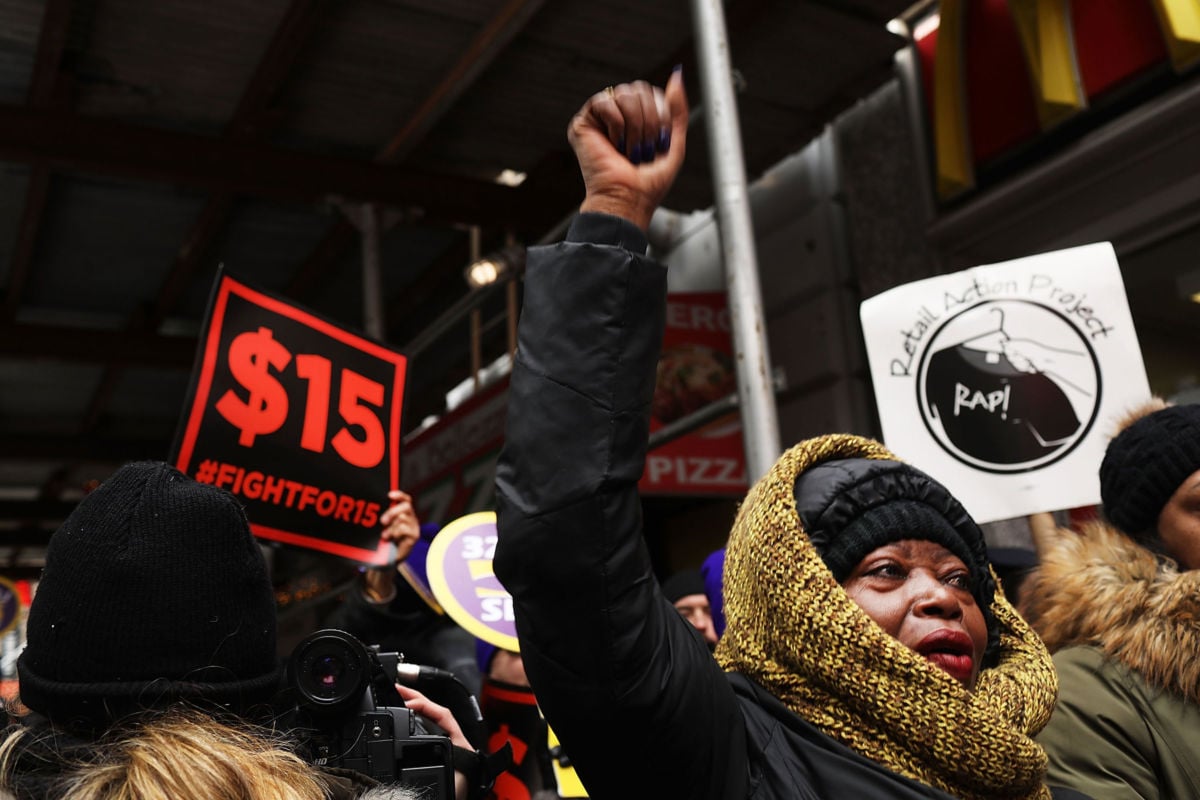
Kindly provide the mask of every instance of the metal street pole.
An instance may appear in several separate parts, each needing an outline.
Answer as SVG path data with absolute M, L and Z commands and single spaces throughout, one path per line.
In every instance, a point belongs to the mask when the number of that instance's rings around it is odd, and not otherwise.
M 748 479 L 753 482 L 766 473 L 781 452 L 778 420 L 751 218 L 726 26 L 721 0 L 691 0 L 714 184 L 715 208 L 722 249 L 731 318 L 739 400 L 745 445 Z
M 365 332 L 376 339 L 383 340 L 385 331 L 380 253 L 380 211 L 374 204 L 367 203 L 361 207 L 360 231 L 362 239 L 363 297 L 363 320 Z

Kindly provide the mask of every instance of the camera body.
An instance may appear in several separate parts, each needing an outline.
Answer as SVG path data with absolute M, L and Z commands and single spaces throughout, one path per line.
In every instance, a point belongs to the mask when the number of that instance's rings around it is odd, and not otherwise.
M 291 727 L 300 733 L 308 759 L 317 766 L 348 768 L 385 783 L 398 783 L 421 791 L 420 796 L 437 800 L 454 797 L 454 773 L 451 743 L 447 737 L 428 733 L 421 719 L 406 706 L 394 686 L 400 657 L 397 653 L 379 653 L 344 631 L 329 629 L 314 632 L 296 646 L 287 664 L 288 688 L 295 702 Z

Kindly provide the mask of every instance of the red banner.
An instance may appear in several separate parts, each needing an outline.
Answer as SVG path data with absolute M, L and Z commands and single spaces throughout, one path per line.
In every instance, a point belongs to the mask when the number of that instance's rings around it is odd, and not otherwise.
M 668 298 L 663 348 L 658 366 L 651 422 L 651 433 L 735 392 L 736 386 L 730 320 L 725 292 L 671 294 Z M 742 433 L 739 415 L 733 412 L 695 431 L 653 450 L 649 455 L 639 489 L 646 495 L 716 494 L 741 495 L 747 488 Z
M 173 460 L 178 468 L 200 481 L 232 491 L 245 506 L 252 531 L 259 537 L 326 552 L 367 563 L 386 563 L 388 549 L 379 543 L 379 519 L 389 489 L 399 486 L 400 428 L 406 365 L 405 356 L 353 333 L 283 299 L 219 273 Z

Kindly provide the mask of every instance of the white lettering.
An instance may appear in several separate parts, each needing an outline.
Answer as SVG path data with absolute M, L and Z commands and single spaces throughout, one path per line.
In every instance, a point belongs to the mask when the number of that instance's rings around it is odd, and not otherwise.
M 1002 388 L 986 393 L 979 390 L 973 391 L 968 387 L 956 382 L 955 389 L 954 416 L 958 417 L 961 409 L 974 410 L 979 407 L 994 415 L 999 408 L 1002 418 L 1006 418 L 1009 403 L 1011 386 L 1007 384 Z
M 495 622 L 502 621 L 509 622 L 515 620 L 512 597 L 488 597 L 481 600 L 481 611 L 480 620 L 484 622 Z
M 697 330 L 713 332 L 730 332 L 730 315 L 728 309 L 715 310 L 707 306 L 668 302 L 666 312 L 666 326 L 671 329 L 686 330 Z
M 462 544 L 461 557 L 466 560 L 485 559 L 493 559 L 498 536 L 494 535 L 483 536 L 473 535 L 464 535 L 461 540 Z
M 672 459 L 664 456 L 650 456 L 647 461 L 647 473 L 651 483 L 659 483 L 668 478 L 673 478 L 679 485 L 724 487 L 742 485 L 745 481 L 745 475 L 737 460 L 722 458 L 688 457 L 679 456 Z
M 665 457 L 651 455 L 647 461 L 647 467 L 650 483 L 657 483 L 665 476 L 671 474 L 673 467 L 671 460 Z

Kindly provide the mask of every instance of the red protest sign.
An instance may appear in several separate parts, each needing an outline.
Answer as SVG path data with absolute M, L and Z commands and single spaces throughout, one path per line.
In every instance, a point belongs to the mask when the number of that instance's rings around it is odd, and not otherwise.
M 651 433 L 737 391 L 730 321 L 726 296 L 723 292 L 700 293 L 673 293 L 668 296 L 663 348 L 658 365 L 655 390 L 652 403 Z M 732 412 L 686 435 L 662 445 L 649 453 L 639 488 L 646 495 L 724 494 L 739 495 L 747 489 L 743 441 L 739 414 Z
M 400 437 L 406 358 L 401 354 L 340 327 L 292 303 L 221 273 L 217 280 L 172 461 L 179 469 L 200 481 L 229 490 L 244 503 L 251 528 L 256 536 L 376 564 L 387 562 L 387 548 L 379 542 L 379 520 L 388 490 L 399 486 Z

